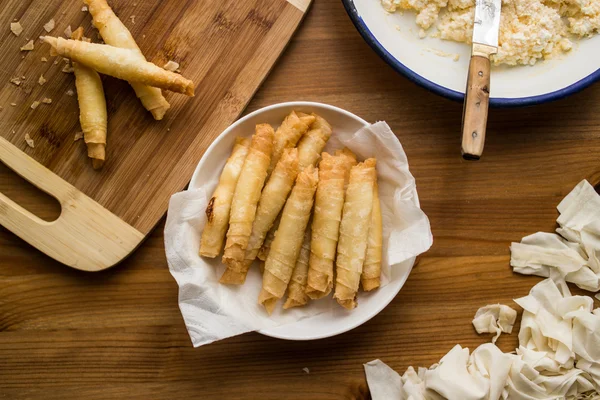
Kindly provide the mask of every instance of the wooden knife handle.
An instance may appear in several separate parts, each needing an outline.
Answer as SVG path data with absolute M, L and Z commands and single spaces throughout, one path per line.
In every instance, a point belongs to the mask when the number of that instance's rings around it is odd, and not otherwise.
M 491 67 L 490 63 L 489 54 L 474 54 L 470 61 L 466 93 L 463 112 L 462 154 L 464 159 L 471 160 L 477 160 L 481 157 L 484 147 L 489 104 L 490 80 L 490 71 Z

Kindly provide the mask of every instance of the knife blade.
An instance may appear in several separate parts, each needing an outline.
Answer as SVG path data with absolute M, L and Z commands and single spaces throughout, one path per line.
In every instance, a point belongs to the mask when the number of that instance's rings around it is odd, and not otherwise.
M 488 46 L 495 47 L 497 52 L 498 42 L 498 37 L 500 24 L 501 4 L 501 0 L 476 0 L 476 2 L 473 35 L 472 39 L 473 43 L 483 44 Z
M 481 157 L 485 141 L 489 103 L 489 99 L 491 76 L 490 56 L 497 53 L 501 8 L 501 0 L 476 0 L 472 45 L 472 53 L 469 68 L 463 115 L 462 145 L 461 149 L 464 160 L 477 160 Z

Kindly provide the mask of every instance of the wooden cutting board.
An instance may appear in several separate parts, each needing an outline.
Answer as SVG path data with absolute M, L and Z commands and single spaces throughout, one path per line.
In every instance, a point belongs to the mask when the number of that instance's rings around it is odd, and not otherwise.
M 61 72 L 65 62 L 59 57 L 50 57 L 48 44 L 42 44 L 38 37 L 47 34 L 42 26 L 52 18 L 57 23 L 50 35 L 61 36 L 69 24 L 74 29 L 82 24 L 88 37 L 97 38 L 89 15 L 78 0 L 36 0 L 24 2 L 20 0 L 0 0 L 0 158 L 2 162 L 36 186 L 57 198 L 62 208 L 60 217 L 51 223 L 41 220 L 0 193 L 0 223 L 40 250 L 71 267 L 92 271 L 102 270 L 119 262 L 134 250 L 165 213 L 171 195 L 184 188 L 201 156 L 216 136 L 238 117 L 283 50 L 301 21 L 312 0 L 113 0 L 109 2 L 116 13 L 130 30 L 148 60 L 161 66 L 171 59 L 179 63 L 182 74 L 196 83 L 196 95 L 192 98 L 168 92 L 164 93 L 171 106 L 163 121 L 156 121 L 143 108 L 128 83 L 108 77 L 103 78 L 109 116 L 107 160 L 102 170 L 93 171 L 82 140 L 74 141 L 75 134 L 80 130 L 73 74 Z M 12 34 L 8 25 L 18 20 L 25 29 L 18 38 Z M 28 52 L 18 50 L 30 39 L 34 39 L 35 49 Z M 52 102 L 32 109 L 30 104 L 48 97 Z M 34 148 L 30 148 L 25 141 L 26 133 L 34 140 Z M 40 86 L 38 80 L 42 73 L 47 82 Z M 17 86 L 9 81 L 16 77 L 22 82 Z

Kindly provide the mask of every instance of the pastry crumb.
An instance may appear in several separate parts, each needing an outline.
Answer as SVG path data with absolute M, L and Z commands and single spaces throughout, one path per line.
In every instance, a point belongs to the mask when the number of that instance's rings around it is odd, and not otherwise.
M 56 58 L 53 63 L 55 65 L 57 65 L 59 62 Z
M 50 33 L 55 27 L 55 21 L 54 19 L 50 19 L 43 27 L 46 32 Z
M 69 96 L 73 96 L 74 95 L 74 91 L 72 89 L 68 89 L 70 90 L 67 90 L 66 94 Z
M 71 25 L 68 25 L 66 29 L 64 31 L 64 35 L 69 39 L 70 39 L 72 34 L 72 30 Z
M 135 18 L 136 16 L 134 15 L 132 15 L 129 17 L 133 25 L 134 23 L 135 25 Z
M 29 40 L 25 45 L 20 48 L 21 51 L 30 51 L 34 50 L 34 44 L 33 40 Z
M 88 11 L 88 7 L 87 5 L 83 5 L 81 9 L 82 12 L 86 12 Z
M 21 82 L 21 80 L 17 77 L 15 77 L 10 79 L 10 83 L 11 83 L 17 86 L 20 86 Z
M 52 103 L 52 99 L 50 98 L 43 98 L 42 101 L 42 103 L 46 104 L 50 104 Z
M 43 74 L 41 75 L 40 76 L 38 80 L 38 84 L 41 85 L 43 85 L 48 81 L 44 78 Z
M 41 57 L 41 62 L 47 62 L 48 61 L 46 57 Z
M 31 106 L 31 109 L 35 109 L 39 106 L 40 102 L 39 101 L 35 101 L 31 104 L 30 108 Z
M 30 136 L 29 134 L 25 134 L 25 136 L 24 138 L 27 144 L 30 148 L 34 148 L 35 146 L 34 141 Z
M 309 368 L 308 367 L 304 367 L 302 370 L 307 374 L 311 373 L 310 372 Z
M 173 72 L 178 72 L 180 64 L 176 62 L 171 60 L 167 62 L 163 67 L 165 70 Z
M 20 23 L 21 22 L 14 22 L 10 23 L 10 29 L 12 33 L 16 36 L 18 36 L 22 33 L 23 29 Z
M 70 64 L 66 64 L 62 69 L 61 71 L 65 73 L 71 73 L 73 72 L 73 68 Z
M 17 104 L 13 102 L 14 103 L 10 103 L 11 106 L 15 107 Z
M 79 132 L 75 133 L 74 137 L 74 141 L 77 141 L 83 138 L 84 136 L 83 132 Z

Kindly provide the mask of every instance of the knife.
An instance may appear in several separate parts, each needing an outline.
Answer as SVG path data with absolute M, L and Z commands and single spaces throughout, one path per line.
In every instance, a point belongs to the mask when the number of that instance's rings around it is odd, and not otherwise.
M 498 47 L 498 37 L 500 22 L 501 0 L 476 0 L 472 47 L 472 53 L 469 68 L 466 92 L 463 113 L 463 122 L 462 153 L 464 160 L 477 160 L 481 157 L 484 146 L 489 104 L 490 82 L 490 56 L 497 53 Z

